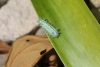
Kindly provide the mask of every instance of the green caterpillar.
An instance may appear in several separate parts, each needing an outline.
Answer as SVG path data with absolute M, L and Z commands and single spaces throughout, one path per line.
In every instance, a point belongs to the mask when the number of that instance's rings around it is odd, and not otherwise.
M 38 21 L 40 25 L 43 29 L 45 29 L 46 32 L 54 38 L 59 37 L 60 34 L 59 29 L 58 29 L 46 20 L 44 19 L 39 19 L 39 21 Z

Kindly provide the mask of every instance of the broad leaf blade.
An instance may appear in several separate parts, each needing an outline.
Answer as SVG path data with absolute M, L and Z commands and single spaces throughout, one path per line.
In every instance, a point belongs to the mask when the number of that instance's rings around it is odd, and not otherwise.
M 100 31 L 100 27 L 98 23 L 92 14 L 87 7 L 83 0 L 74 0 L 76 1 L 70 0 L 38 0 L 31 0 L 35 9 L 36 9 L 37 15 L 38 13 L 39 18 L 44 18 L 46 19 L 59 29 L 61 34 L 60 34 L 59 38 L 52 38 L 52 37 L 48 35 L 49 38 L 58 54 L 66 67 L 100 67 L 100 53 L 99 55 L 100 47 Z

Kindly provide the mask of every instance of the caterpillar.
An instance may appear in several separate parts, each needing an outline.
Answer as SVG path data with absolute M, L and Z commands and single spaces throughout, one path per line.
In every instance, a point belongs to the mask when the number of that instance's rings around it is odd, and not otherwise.
M 50 35 L 54 38 L 60 37 L 59 36 L 60 34 L 59 29 L 58 29 L 52 24 L 45 19 L 39 19 L 39 21 L 38 21 L 41 27 Z

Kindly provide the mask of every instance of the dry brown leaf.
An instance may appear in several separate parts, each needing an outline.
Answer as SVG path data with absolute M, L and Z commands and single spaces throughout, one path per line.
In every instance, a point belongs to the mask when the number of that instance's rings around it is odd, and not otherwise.
M 35 64 L 42 58 L 45 53 L 46 53 L 51 49 L 52 49 L 51 43 L 49 41 L 47 37 L 32 36 L 30 34 L 29 36 L 25 36 L 18 39 L 14 42 L 8 56 L 8 58 L 6 62 L 6 67 L 34 67 Z
M 8 53 L 8 52 L 10 48 L 10 47 L 7 43 L 0 41 L 0 53 Z

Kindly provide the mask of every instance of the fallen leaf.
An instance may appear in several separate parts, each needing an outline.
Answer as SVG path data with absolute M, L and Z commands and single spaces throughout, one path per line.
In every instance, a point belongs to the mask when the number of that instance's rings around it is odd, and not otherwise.
M 51 49 L 52 49 L 52 46 L 50 42 L 47 37 L 34 36 L 28 35 L 29 36 L 25 36 L 18 39 L 14 42 L 9 53 L 8 58 L 6 62 L 6 67 L 34 67 L 37 62 Z

